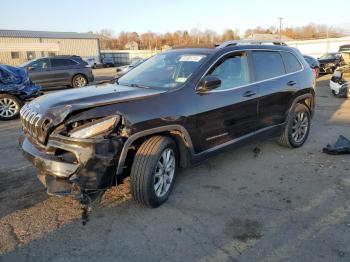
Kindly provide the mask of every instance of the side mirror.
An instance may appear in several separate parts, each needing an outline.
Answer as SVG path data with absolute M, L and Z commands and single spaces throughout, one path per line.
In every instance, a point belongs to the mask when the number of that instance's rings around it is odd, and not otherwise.
M 221 81 L 218 77 L 214 76 L 207 75 L 201 80 L 197 88 L 196 87 L 197 92 L 206 92 L 217 88 L 220 87 L 221 83 Z

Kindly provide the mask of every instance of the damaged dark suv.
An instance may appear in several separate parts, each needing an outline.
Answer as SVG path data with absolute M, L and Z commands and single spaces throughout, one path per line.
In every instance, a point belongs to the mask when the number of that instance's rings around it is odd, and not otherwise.
M 130 176 L 131 189 L 134 199 L 147 206 L 156 207 L 166 201 L 174 185 L 177 170 L 206 159 L 207 157 L 228 147 L 233 147 L 256 138 L 277 137 L 280 144 L 292 148 L 301 147 L 309 135 L 311 117 L 315 107 L 315 80 L 313 72 L 297 49 L 279 45 L 240 44 L 239 42 L 227 42 L 214 49 L 185 49 L 173 50 L 156 55 L 143 63 L 118 80 L 118 83 L 64 91 L 43 96 L 26 105 L 21 111 L 21 119 L 25 135 L 19 141 L 25 156 L 38 168 L 40 181 L 47 187 L 48 194 L 65 195 L 76 189 L 84 195 L 100 192 L 123 181 L 126 176 Z

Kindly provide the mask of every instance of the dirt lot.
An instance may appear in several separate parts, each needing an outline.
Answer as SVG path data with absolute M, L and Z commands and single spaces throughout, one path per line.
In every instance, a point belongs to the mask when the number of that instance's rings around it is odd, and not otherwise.
M 279 147 L 273 140 L 253 144 L 219 155 L 200 165 L 180 172 L 173 192 L 167 203 L 156 209 L 149 209 L 140 206 L 131 200 L 128 183 L 107 191 L 101 206 L 95 206 L 86 227 L 80 224 L 80 206 L 70 198 L 48 198 L 35 176 L 35 169 L 23 159 L 17 145 L 17 139 L 20 133 L 19 121 L 0 123 L 0 255 L 0 261 L 190 261 L 350 261 L 350 155 L 330 156 L 322 153 L 322 149 L 327 143 L 334 142 L 340 134 L 350 137 L 350 100 L 333 98 L 328 87 L 328 76 L 323 76 L 318 83 L 316 112 L 308 142 L 301 148 L 292 150 Z M 252 152 L 256 145 L 261 149 L 260 153 Z

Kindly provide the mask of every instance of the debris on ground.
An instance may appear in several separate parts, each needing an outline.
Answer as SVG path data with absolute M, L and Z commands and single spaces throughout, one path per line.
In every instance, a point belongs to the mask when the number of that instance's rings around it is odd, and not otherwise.
M 324 149 L 323 147 L 323 152 L 327 154 L 333 155 L 344 154 L 350 154 L 350 140 L 345 137 L 341 135 L 338 138 L 338 139 L 335 144 L 331 145 L 329 143 Z
M 257 158 L 261 153 L 261 149 L 257 146 L 253 149 L 254 157 Z

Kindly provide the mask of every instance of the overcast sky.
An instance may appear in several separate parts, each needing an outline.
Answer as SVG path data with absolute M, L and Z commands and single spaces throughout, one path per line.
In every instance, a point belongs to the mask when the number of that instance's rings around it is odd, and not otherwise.
M 44 30 L 53 31 L 63 31 L 86 32 L 90 30 L 96 31 L 107 28 L 112 30 L 117 34 L 121 31 L 134 31 L 141 33 L 150 30 L 161 34 L 168 31 L 187 30 L 198 27 L 202 30 L 211 29 L 220 33 L 226 29 L 240 29 L 241 35 L 248 28 L 259 26 L 263 27 L 278 26 L 277 17 L 284 17 L 284 27 L 305 25 L 311 22 L 325 24 L 336 25 L 340 27 L 345 26 L 349 29 L 350 23 L 350 0 L 325 1 L 321 0 L 239 0 L 142 0 L 57 0 L 1 0 L 1 10 L 0 29 Z

